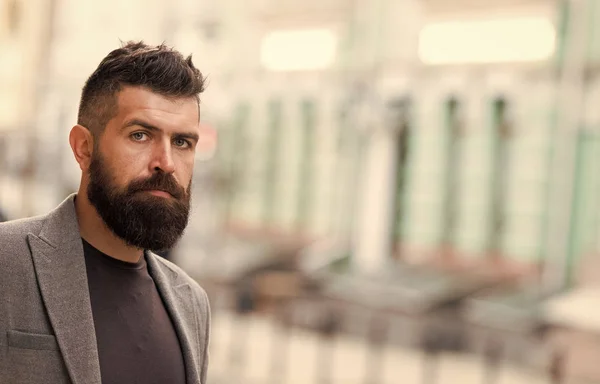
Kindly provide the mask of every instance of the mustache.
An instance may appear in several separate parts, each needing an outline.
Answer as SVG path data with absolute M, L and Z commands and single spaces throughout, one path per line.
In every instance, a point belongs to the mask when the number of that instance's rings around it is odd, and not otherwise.
M 173 175 L 161 172 L 157 172 L 149 178 L 141 180 L 136 180 L 130 183 L 127 190 L 128 194 L 133 194 L 140 191 L 159 190 L 167 192 L 177 199 L 181 199 L 185 197 L 186 193 L 185 189 L 178 184 Z

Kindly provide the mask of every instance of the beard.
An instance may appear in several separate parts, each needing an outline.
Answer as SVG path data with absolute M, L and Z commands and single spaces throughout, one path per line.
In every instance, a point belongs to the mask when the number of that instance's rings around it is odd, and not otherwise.
M 189 222 L 191 181 L 186 190 L 180 186 L 172 175 L 160 171 L 145 179 L 138 179 L 131 182 L 124 188 L 116 186 L 109 167 L 97 149 L 93 155 L 89 170 L 89 177 L 90 181 L 87 190 L 87 197 L 107 226 L 112 232 L 130 246 L 157 252 L 171 249 L 182 235 Z M 158 197 L 145 192 L 150 190 L 160 190 L 172 194 L 171 198 Z

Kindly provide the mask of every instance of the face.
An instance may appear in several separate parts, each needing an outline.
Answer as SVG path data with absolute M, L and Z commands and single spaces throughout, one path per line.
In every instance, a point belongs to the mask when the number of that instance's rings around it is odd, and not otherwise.
M 102 134 L 97 138 L 89 167 L 87 195 L 89 200 L 110 229 L 131 246 L 157 251 L 171 248 L 180 237 L 188 223 L 191 185 L 196 144 L 200 133 L 197 102 L 195 98 L 169 99 L 143 88 L 127 87 L 118 93 L 118 114 L 110 120 Z

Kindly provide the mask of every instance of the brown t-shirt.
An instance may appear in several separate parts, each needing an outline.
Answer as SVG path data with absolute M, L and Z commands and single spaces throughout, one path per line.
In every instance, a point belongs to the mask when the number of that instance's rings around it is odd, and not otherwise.
M 84 251 L 90 296 L 98 349 L 101 374 L 103 384 L 164 384 L 185 384 L 185 368 L 178 337 L 154 282 L 148 271 L 144 256 L 136 263 L 124 262 L 105 255 L 83 240 Z

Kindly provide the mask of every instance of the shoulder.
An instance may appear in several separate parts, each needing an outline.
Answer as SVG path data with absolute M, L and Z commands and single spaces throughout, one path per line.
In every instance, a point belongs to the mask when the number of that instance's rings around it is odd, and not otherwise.
M 33 270 L 33 266 L 28 241 L 28 234 L 32 233 L 36 235 L 40 233 L 42 227 L 45 219 L 39 217 L 5 222 L 0 223 L 0 287 L 6 287 L 12 280 L 29 276 Z
M 209 301 L 208 296 L 205 290 L 201 287 L 199 283 L 187 274 L 183 269 L 171 262 L 157 255 L 153 254 L 159 265 L 163 270 L 167 270 L 172 274 L 176 275 L 179 280 L 182 280 L 189 285 L 194 296 L 200 305 L 203 312 L 209 312 Z
M 0 248 L 0 254 L 9 251 L 15 247 L 21 246 L 26 244 L 28 234 L 32 233 L 36 235 L 39 234 L 43 226 L 46 216 L 39 216 L 35 217 L 5 222 L 0 222 L 0 243 L 3 245 Z
M 29 233 L 39 233 L 47 216 L 48 215 L 42 215 L 44 216 L 39 216 L 10 221 L 0 222 L 0 236 L 8 236 L 23 235 L 25 236 Z

